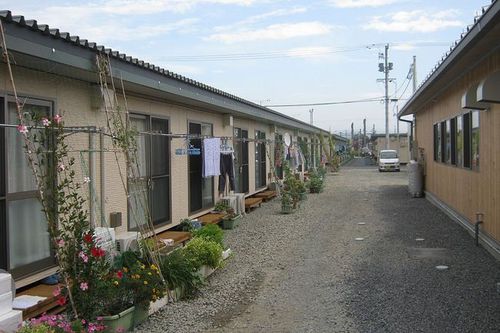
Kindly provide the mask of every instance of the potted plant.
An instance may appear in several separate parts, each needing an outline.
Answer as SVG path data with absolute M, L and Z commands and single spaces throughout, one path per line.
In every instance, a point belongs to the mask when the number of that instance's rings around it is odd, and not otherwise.
M 223 248 L 219 243 L 202 237 L 195 237 L 182 249 L 187 258 L 192 264 L 194 269 L 198 270 L 199 274 L 206 278 L 212 271 L 221 265 Z
M 200 277 L 197 273 L 197 269 L 193 265 L 191 261 L 187 258 L 184 251 L 180 250 L 176 250 L 162 258 L 160 264 L 161 270 L 166 283 L 169 290 L 174 291 L 176 300 L 185 296 L 189 297 L 194 294 L 202 284 Z
M 226 213 L 227 211 L 230 207 L 226 201 L 224 200 L 220 200 L 222 201 L 217 202 L 214 207 L 214 211 L 221 213 Z
M 322 192 L 324 183 L 324 179 L 323 178 L 319 173 L 316 172 L 312 174 L 311 175 L 309 183 L 310 193 L 318 193 Z
M 207 240 L 215 242 L 221 246 L 221 247 L 225 246 L 223 244 L 224 233 L 223 231 L 218 225 L 214 224 L 211 224 L 204 226 L 200 229 L 199 229 L 192 233 L 194 237 L 198 237 L 203 238 Z
M 241 215 L 234 212 L 234 209 L 230 208 L 229 208 L 227 212 L 228 213 L 223 219 L 221 223 L 223 229 L 233 229 L 238 226 Z
M 293 204 L 293 199 L 291 194 L 287 191 L 283 191 L 282 193 L 281 200 L 281 212 L 284 214 L 288 214 L 293 213 L 294 209 Z

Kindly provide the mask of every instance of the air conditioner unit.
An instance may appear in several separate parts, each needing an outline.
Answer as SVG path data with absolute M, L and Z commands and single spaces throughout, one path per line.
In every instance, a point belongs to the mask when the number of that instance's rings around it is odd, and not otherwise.
M 134 251 L 139 249 L 139 245 L 138 240 L 139 235 L 138 232 L 125 232 L 127 233 L 120 234 L 116 236 L 116 248 L 119 253 L 121 253 L 130 250 Z

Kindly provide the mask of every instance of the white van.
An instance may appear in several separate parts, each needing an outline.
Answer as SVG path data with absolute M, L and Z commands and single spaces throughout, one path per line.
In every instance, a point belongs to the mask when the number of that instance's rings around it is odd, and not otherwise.
M 385 171 L 400 171 L 400 163 L 398 154 L 396 150 L 381 150 L 378 157 L 378 162 L 379 170 L 380 172 Z

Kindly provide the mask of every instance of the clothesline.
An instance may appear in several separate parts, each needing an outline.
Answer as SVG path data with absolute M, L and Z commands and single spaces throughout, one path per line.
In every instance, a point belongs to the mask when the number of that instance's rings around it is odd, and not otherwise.
M 273 143 L 284 143 L 284 140 L 259 139 L 247 138 L 237 138 L 230 136 L 221 136 L 180 133 L 167 133 L 152 131 L 141 131 L 136 134 L 142 135 L 161 136 L 173 139 L 201 139 L 218 138 L 222 140 L 231 140 L 234 142 L 251 142 L 272 144 Z M 82 133 L 89 133 L 102 134 L 109 137 L 114 138 L 113 134 L 108 132 L 104 129 L 93 126 L 66 126 L 62 128 L 65 132 Z M 11 124 L 0 124 L 0 127 L 9 128 L 17 128 L 19 125 Z M 28 126 L 28 129 L 44 129 L 44 126 Z M 307 142 L 308 145 L 320 146 L 320 143 L 316 142 Z M 302 142 L 296 141 L 292 141 L 291 144 L 299 144 Z

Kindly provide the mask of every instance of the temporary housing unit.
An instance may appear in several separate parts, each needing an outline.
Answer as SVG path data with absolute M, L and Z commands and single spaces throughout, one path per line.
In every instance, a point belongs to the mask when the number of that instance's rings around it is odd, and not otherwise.
M 124 158 L 112 152 L 110 139 L 97 130 L 106 126 L 105 106 L 116 102 L 112 99 L 103 98 L 103 86 L 99 85 L 96 58 L 101 55 L 108 59 L 113 70 L 110 74 L 118 86 L 118 105 L 127 103 L 131 123 L 138 131 L 146 133 L 181 134 L 227 137 L 234 149 L 235 158 L 236 192 L 251 195 L 265 188 L 272 181 L 271 170 L 276 144 L 271 141 L 288 133 L 295 142 L 300 137 L 317 150 L 318 134 L 328 135 L 326 131 L 275 111 L 129 56 L 20 16 L 12 16 L 11 11 L 0 11 L 0 17 L 5 33 L 5 40 L 13 68 L 13 77 L 25 111 L 37 110 L 48 115 L 62 114 L 66 126 L 86 127 L 93 130 L 78 132 L 69 139 L 72 146 L 79 148 L 71 154 L 76 159 L 79 178 L 87 176 L 92 180 L 88 191 L 90 219 L 98 226 L 112 217 L 116 237 L 120 238 L 137 228 L 136 222 L 131 216 L 118 165 L 124 166 Z M 37 190 L 23 151 L 20 135 L 15 128 L 2 125 L 0 129 L 0 268 L 7 269 L 16 279 L 17 287 L 22 286 L 53 273 L 54 264 Z M 129 185 L 135 181 L 147 183 L 150 208 L 155 229 L 159 232 L 176 226 L 182 218 L 199 216 L 211 210 L 219 195 L 217 177 L 202 178 L 202 161 L 200 155 L 177 155 L 176 151 L 186 148 L 186 139 L 145 134 L 137 138 L 140 179 L 126 179 Z M 0 123 L 17 125 L 14 95 L 6 62 L 0 63 Z M 191 145 L 200 148 L 201 139 L 189 141 Z M 319 163 L 316 157 L 309 162 L 312 167 Z
M 375 156 L 378 156 L 379 151 L 385 149 L 395 150 L 398 152 L 400 163 L 405 164 L 409 163 L 409 153 L 408 135 L 405 133 L 396 134 L 392 132 L 389 136 L 389 145 L 387 149 L 386 146 L 386 138 L 385 134 L 379 134 L 371 135 L 372 149 Z
M 475 18 L 474 23 L 468 27 L 422 84 L 400 112 L 398 116 L 414 115 L 416 142 L 422 158 L 425 162 L 425 187 L 426 197 L 463 225 L 471 233 L 475 233 L 475 226 L 478 221 L 479 239 L 493 254 L 500 255 L 500 79 L 500 1 L 493 1 L 489 7 L 483 8 L 481 15 Z

